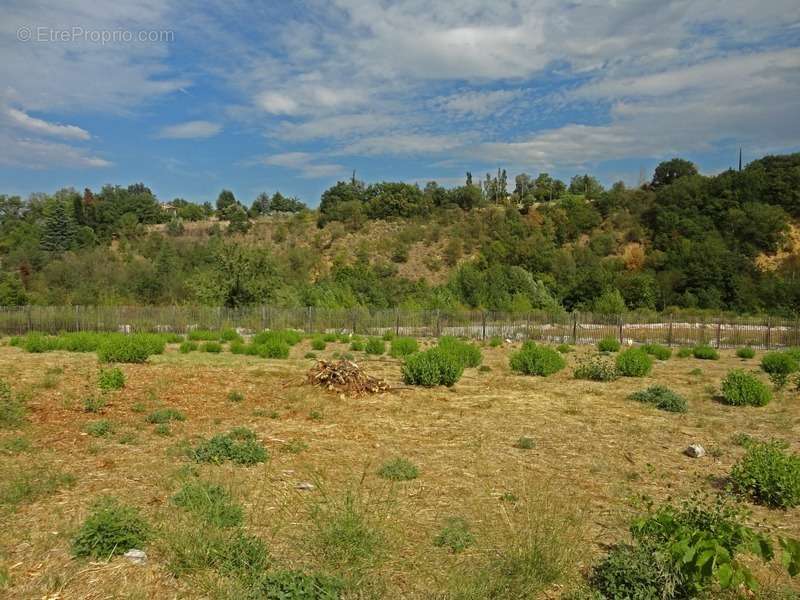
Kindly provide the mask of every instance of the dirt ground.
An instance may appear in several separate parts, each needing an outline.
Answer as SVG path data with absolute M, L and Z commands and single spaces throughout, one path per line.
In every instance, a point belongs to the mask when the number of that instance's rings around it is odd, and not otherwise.
M 29 354 L 10 346 L 0 346 L 0 377 L 28 397 L 28 424 L 20 431 L 0 431 L 0 444 L 22 435 L 32 447 L 19 453 L 0 451 L 0 477 L 31 469 L 55 469 L 75 476 L 74 484 L 0 513 L 0 570 L 8 581 L 0 596 L 17 598 L 187 598 L 207 595 L 195 578 L 176 578 L 166 569 L 162 546 L 148 547 L 149 564 L 138 567 L 119 557 L 105 564 L 73 559 L 69 542 L 97 496 L 113 495 L 141 509 L 151 523 L 168 531 L 175 521 L 170 499 L 176 488 L 176 473 L 187 463 L 179 448 L 198 439 L 244 425 L 254 431 L 271 453 L 267 463 L 252 467 L 199 465 L 203 478 L 228 485 L 245 509 L 247 530 L 264 539 L 274 560 L 289 567 L 313 566 L 315 557 L 306 544 L 310 526 L 309 509 L 321 496 L 358 488 L 384 529 L 388 551 L 373 569 L 387 598 L 421 598 L 443 589 L 450 574 L 480 558 L 509 522 L 503 494 L 511 492 L 524 502 L 544 494 L 578 519 L 585 548 L 575 567 L 580 574 L 607 545 L 626 538 L 629 521 L 641 510 L 642 495 L 661 501 L 721 489 L 733 463 L 745 452 L 734 440 L 737 434 L 786 440 L 795 452 L 800 451 L 800 399 L 794 391 L 783 392 L 764 408 L 731 408 L 713 400 L 714 391 L 730 367 L 756 368 L 760 357 L 742 361 L 726 350 L 719 361 L 674 358 L 656 364 L 649 377 L 604 383 L 573 380 L 571 368 L 588 347 L 567 355 L 568 368 L 548 378 L 518 376 L 507 368 L 511 345 L 483 348 L 486 371 L 470 368 L 453 388 L 404 388 L 399 360 L 355 353 L 357 363 L 401 389 L 350 399 L 301 384 L 313 360 L 302 358 L 310 348 L 307 340 L 294 347 L 288 361 L 229 354 L 180 354 L 174 346 L 144 365 L 121 365 L 128 379 L 124 390 L 108 393 L 109 402 L 100 416 L 84 412 L 84 398 L 97 394 L 98 361 L 94 354 L 63 353 Z M 664 383 L 689 399 L 689 413 L 671 415 L 626 399 L 630 393 L 654 383 Z M 471 523 L 479 543 L 456 556 L 431 544 L 445 518 L 460 515 Z M 752 520 L 772 532 L 800 538 L 800 509 L 781 511 L 752 506 Z M 419 466 L 420 476 L 413 481 L 390 484 L 375 474 L 382 461 L 402 456 Z M 187 419 L 171 426 L 171 435 L 158 435 L 144 417 L 156 407 L 177 407 Z M 108 418 L 114 425 L 113 434 L 99 439 L 84 432 L 87 422 Z M 701 443 L 710 454 L 700 460 L 682 454 L 690 443 Z M 535 439 L 535 448 L 525 451 L 514 446 L 520 435 Z M 345 344 L 329 343 L 321 358 L 346 350 Z M 308 447 L 300 452 L 287 451 L 288 442 L 301 441 Z M 761 568 L 760 577 L 778 581 L 776 572 Z M 314 491 L 297 490 L 300 482 L 314 482 Z M 244 401 L 229 401 L 230 391 L 242 392 Z

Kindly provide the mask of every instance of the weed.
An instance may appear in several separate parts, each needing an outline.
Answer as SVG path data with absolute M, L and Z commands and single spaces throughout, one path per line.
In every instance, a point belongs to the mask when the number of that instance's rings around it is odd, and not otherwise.
M 446 520 L 442 529 L 434 540 L 434 545 L 438 547 L 445 547 L 455 554 L 461 552 L 474 543 L 475 539 L 466 520 L 460 517 L 450 517 Z
M 780 442 L 752 442 L 747 445 L 746 455 L 732 468 L 731 477 L 735 490 L 750 497 L 756 502 L 774 508 L 790 508 L 800 505 L 800 455 L 787 453 Z
M 570 353 L 574 351 L 574 348 L 568 344 L 564 343 L 563 343 L 556 345 L 556 350 L 562 354 L 566 354 Z
M 687 358 L 693 355 L 693 348 L 691 347 L 680 347 L 676 353 L 679 358 Z
M 419 347 L 417 340 L 410 337 L 397 337 L 391 340 L 389 355 L 396 358 L 403 358 L 418 351 Z
M 309 359 L 313 359 L 314 361 L 317 357 L 317 356 L 314 352 L 307 352 L 304 356 L 304 358 Z
M 228 393 L 227 399 L 232 402 L 238 403 L 245 400 L 244 394 L 235 390 L 233 390 Z
M 598 342 L 598 350 L 601 352 L 616 352 L 620 350 L 621 346 L 619 340 L 613 337 L 605 337 Z
M 180 410 L 173 408 L 161 408 L 150 413 L 146 418 L 146 422 L 153 424 L 164 424 L 173 421 L 185 421 L 185 415 Z
M 383 478 L 395 481 L 404 481 L 416 479 L 419 475 L 418 467 L 406 459 L 397 457 L 386 462 L 378 469 L 378 475 Z
M 739 348 L 736 352 L 736 356 L 742 359 L 751 359 L 755 357 L 756 352 L 753 348 L 749 346 Z
M 502 346 L 503 342 L 502 338 L 499 336 L 492 336 L 489 343 L 490 347 L 495 348 Z
M 184 484 L 180 490 L 173 496 L 172 503 L 194 514 L 210 525 L 217 527 L 233 527 L 241 525 L 243 518 L 243 511 L 242 507 L 232 502 L 230 493 L 223 487 L 205 482 L 199 481 Z
M 168 423 L 160 423 L 155 425 L 154 430 L 154 434 L 166 437 L 171 435 L 172 433 L 171 429 Z
M 536 443 L 534 439 L 530 437 L 522 436 L 517 441 L 515 444 L 516 448 L 527 450 L 533 449 L 536 447 Z
M 463 368 L 473 368 L 478 366 L 482 363 L 483 358 L 480 348 L 472 344 L 463 341 L 451 336 L 442 336 L 436 345 L 439 349 L 455 358 Z
M 671 349 L 665 346 L 659 344 L 653 343 L 642 345 L 642 349 L 650 355 L 654 356 L 657 359 L 663 361 L 667 360 L 671 357 L 672 353 Z
M 326 348 L 326 343 L 323 339 L 319 338 L 312 339 L 311 345 L 312 349 L 316 351 L 324 351 Z
M 26 423 L 26 407 L 22 398 L 15 394 L 8 384 L 4 381 L 0 380 L 0 428 L 9 429 L 17 429 Z
M 582 379 L 594 381 L 612 381 L 618 379 L 620 374 L 615 364 L 599 355 L 580 361 L 573 371 L 573 376 L 577 379 Z
M 364 346 L 363 342 L 359 341 L 352 341 L 349 347 L 351 351 L 362 351 L 364 350 Z
M 91 413 L 101 413 L 103 408 L 106 406 L 106 401 L 105 397 L 101 396 L 91 396 L 84 399 L 83 404 L 84 408 L 84 412 Z
M 90 422 L 85 426 L 85 432 L 94 437 L 106 437 L 112 433 L 114 429 L 113 424 L 107 418 Z
M 344 584 L 340 578 L 316 573 L 308 573 L 301 571 L 282 570 L 270 572 L 260 577 L 251 587 L 252 599 L 258 598 L 280 600 L 339 600 L 344 589 Z
M 164 353 L 164 339 L 156 334 L 114 334 L 107 337 L 101 342 L 97 349 L 98 357 L 101 362 L 136 363 L 144 363 L 152 355 Z
M 209 341 L 202 344 L 199 349 L 201 352 L 210 353 L 221 353 L 223 349 L 221 343 L 214 341 Z
M 403 367 L 403 377 L 406 384 L 430 387 L 439 385 L 452 386 L 459 380 L 463 372 L 463 367 L 454 355 L 437 348 L 433 348 L 426 351 L 413 354 L 407 358 Z
M 40 467 L 25 469 L 16 469 L 12 472 L 4 473 L 0 481 L 0 506 L 13 509 L 24 502 L 31 502 L 54 493 L 63 488 L 72 486 L 75 482 L 74 476 L 49 467 Z
M 294 454 L 298 454 L 304 451 L 308 448 L 308 444 L 300 440 L 291 440 L 285 443 L 281 448 L 282 452 Z
M 710 346 L 706 345 L 697 345 L 692 350 L 692 354 L 696 359 L 707 360 L 719 360 L 719 352 L 715 349 Z
M 685 413 L 688 409 L 688 404 L 685 398 L 662 385 L 657 384 L 629 395 L 629 399 L 651 405 L 663 411 L 678 413 Z
M 225 434 L 218 434 L 207 440 L 200 443 L 190 454 L 196 462 L 221 464 L 226 461 L 230 461 L 238 465 L 248 466 L 267 461 L 268 454 L 265 448 L 257 439 L 253 432 L 245 428 L 236 428 Z
M 122 554 L 133 548 L 142 549 L 150 537 L 150 529 L 148 525 L 136 509 L 125 505 L 113 498 L 106 497 L 99 500 L 93 507 L 92 511 L 73 540 L 72 547 L 73 554 L 78 557 L 91 557 L 99 559 L 105 559 L 118 554 Z
M 732 369 L 723 380 L 721 385 L 722 393 L 722 401 L 727 404 L 735 406 L 764 406 L 770 402 L 772 396 L 770 390 L 760 381 L 755 376 L 740 369 Z
M 17 436 L 0 441 L 0 451 L 11 454 L 18 454 L 29 451 L 31 448 L 31 444 L 28 439 L 20 436 Z
M 385 350 L 385 342 L 382 338 L 372 337 L 367 340 L 364 349 L 367 354 L 374 355 L 380 355 L 384 354 Z
M 643 350 L 639 348 L 629 348 L 619 354 L 616 361 L 616 366 L 622 376 L 629 377 L 642 377 L 646 375 L 651 371 L 653 362 L 651 357 Z
M 100 389 L 104 391 L 109 391 L 122 389 L 125 384 L 125 376 L 122 370 L 117 367 L 112 367 L 114 368 L 101 369 L 98 378 L 98 384 Z
M 179 347 L 179 352 L 183 354 L 187 354 L 198 350 L 198 344 L 193 341 L 186 341 L 181 343 Z

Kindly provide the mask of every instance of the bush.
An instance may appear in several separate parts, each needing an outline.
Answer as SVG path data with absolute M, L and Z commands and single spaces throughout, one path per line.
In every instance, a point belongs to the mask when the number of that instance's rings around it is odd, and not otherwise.
M 790 508 L 800 505 L 800 455 L 787 453 L 780 442 L 755 442 L 748 444 L 745 456 L 732 468 L 731 479 L 737 492 L 748 495 L 756 502 L 774 508 Z
M 385 342 L 380 338 L 372 337 L 367 340 L 365 347 L 365 353 L 373 355 L 382 355 L 385 351 Z
M 541 346 L 529 341 L 524 343 L 520 351 L 513 353 L 510 358 L 510 366 L 513 371 L 527 375 L 548 376 L 562 370 L 566 365 L 564 358 L 555 350 L 546 346 Z
M 722 400 L 727 404 L 734 406 L 764 406 L 770 402 L 772 396 L 770 390 L 757 377 L 740 369 L 734 369 L 729 372 L 723 380 L 721 384 Z
M 573 374 L 576 379 L 582 379 L 594 381 L 612 381 L 619 378 L 619 372 L 614 363 L 598 355 L 582 361 L 575 367 Z
M 647 344 L 642 346 L 642 349 L 650 355 L 655 357 L 657 359 L 663 361 L 667 360 L 671 357 L 672 353 L 671 349 L 665 346 L 658 344 L 652 343 L 654 344 Z
M 220 332 L 219 339 L 220 341 L 229 342 L 242 342 L 243 340 L 242 336 L 234 329 L 224 329 Z
M 417 340 L 410 337 L 395 337 L 390 343 L 390 350 L 389 354 L 393 357 L 398 358 L 403 358 L 418 351 L 419 347 Z
M 677 356 L 680 358 L 687 358 L 693 355 L 693 350 L 695 350 L 691 347 L 680 347 L 677 352 Z
M 589 583 L 593 590 L 600 593 L 602 599 L 659 600 L 676 598 L 668 592 L 681 580 L 663 556 L 654 552 L 652 548 L 642 545 L 633 546 L 625 544 L 613 546 L 607 555 L 592 570 L 589 577 Z
M 98 384 L 101 390 L 107 391 L 112 390 L 118 390 L 123 388 L 125 384 L 125 376 L 122 370 L 116 367 L 112 368 L 106 369 L 101 369 L 98 378 Z
M 621 345 L 618 339 L 611 337 L 604 337 L 598 344 L 598 350 L 601 352 L 615 352 L 620 351 Z
M 411 385 L 417 385 L 431 387 L 439 385 L 452 386 L 459 380 L 463 373 L 463 367 L 453 355 L 443 351 L 439 347 L 407 356 L 402 370 L 405 383 Z
M 310 574 L 300 571 L 280 570 L 282 571 L 273 571 L 261 576 L 253 586 L 251 594 L 247 599 L 280 600 L 339 600 L 344 590 L 344 584 L 339 578 L 315 573 Z
M 311 346 L 313 350 L 319 351 L 323 351 L 326 347 L 326 343 L 323 339 L 319 338 L 314 338 L 311 342 Z
M 268 454 L 265 448 L 257 439 L 253 432 L 245 428 L 236 428 L 225 434 L 218 434 L 207 440 L 200 443 L 197 448 L 191 451 L 190 456 L 197 462 L 219 464 L 229 460 L 235 464 L 248 466 L 267 461 Z
M 106 437 L 114 431 L 114 426 L 109 420 L 105 419 L 89 422 L 85 427 L 86 433 L 95 437 Z
M 179 349 L 180 353 L 186 354 L 195 351 L 199 348 L 197 343 L 192 341 L 185 341 L 180 344 Z
M 437 346 L 443 351 L 451 355 L 461 364 L 463 368 L 473 368 L 479 366 L 482 361 L 482 354 L 479 348 L 472 344 L 457 339 L 451 336 L 444 336 L 439 339 Z
M 234 390 L 229 393 L 227 397 L 229 401 L 238 403 L 244 401 L 245 397 L 243 393 L 238 391 Z
M 337 341 L 338 337 L 335 333 L 325 333 L 320 337 L 327 343 L 332 343 Z
M 696 359 L 707 360 L 719 360 L 719 352 L 715 349 L 710 346 L 706 345 L 697 345 L 692 350 L 692 354 Z
M 192 512 L 210 525 L 218 527 L 233 527 L 241 525 L 243 518 L 243 510 L 241 506 L 233 503 L 229 492 L 223 487 L 200 481 L 184 484 L 172 499 L 173 504 Z
M 200 351 L 208 353 L 222 353 L 222 346 L 219 342 L 213 341 L 209 341 L 204 343 L 200 347 Z
M 502 346 L 503 341 L 501 337 L 499 336 L 492 336 L 489 343 L 490 347 L 496 348 Z
M 84 399 L 84 411 L 88 413 L 100 413 L 106 404 L 106 400 L 102 397 L 97 397 L 91 396 Z
M 364 349 L 364 345 L 362 342 L 358 341 L 352 341 L 350 344 L 350 350 L 353 351 L 363 351 Z
M 395 335 L 394 331 L 388 330 L 382 335 L 382 339 L 385 341 L 390 341 L 394 339 Z
M 21 427 L 26 421 L 26 408 L 22 399 L 15 395 L 9 385 L 4 381 L 0 380 L 0 428 L 7 429 L 15 429 Z
M 534 439 L 526 436 L 521 436 L 515 444 L 515 448 L 521 449 L 528 450 L 536 448 L 536 443 Z
M 290 347 L 286 342 L 278 339 L 271 339 L 257 346 L 257 352 L 260 357 L 274 359 L 286 359 L 289 357 Z
M 143 549 L 150 535 L 150 530 L 145 520 L 141 517 L 136 509 L 122 504 L 114 498 L 103 498 L 95 504 L 92 511 L 73 540 L 72 547 L 73 554 L 78 557 L 92 557 L 98 559 L 107 559 L 112 556 L 122 554 L 131 549 Z
M 653 363 L 651 357 L 643 350 L 639 348 L 629 348 L 619 354 L 616 361 L 616 365 L 618 370 L 622 376 L 631 377 L 642 377 L 646 375 L 651 371 Z
M 74 352 L 91 352 L 96 351 L 101 343 L 108 335 L 96 332 L 70 332 L 60 334 L 58 338 L 54 340 L 54 344 L 58 344 L 59 349 Z
M 179 410 L 172 408 L 163 408 L 154 411 L 146 417 L 146 422 L 153 424 L 164 424 L 173 421 L 185 421 L 185 415 Z
M 559 344 L 555 347 L 557 351 L 562 354 L 567 354 L 573 352 L 574 350 L 571 345 L 564 343 Z
M 786 383 L 790 374 L 798 371 L 798 363 L 789 353 L 783 352 L 768 352 L 762 357 L 761 366 L 762 370 L 768 374 L 775 387 L 779 389 L 783 387 Z
M 419 470 L 413 463 L 403 458 L 395 458 L 384 463 L 378 470 L 378 475 L 383 478 L 395 481 L 403 481 L 416 479 L 419 475 Z
M 438 547 L 446 547 L 454 554 L 461 552 L 474 543 L 475 539 L 470 530 L 469 525 L 465 519 L 458 517 L 450 517 L 446 521 L 444 526 L 434 540 L 434 545 Z
M 97 351 L 99 360 L 103 362 L 136 363 L 144 363 L 152 355 L 162 354 L 165 346 L 164 339 L 155 334 L 114 334 L 107 337 L 99 346 Z
M 636 401 L 652 405 L 657 408 L 668 412 L 683 413 L 687 412 L 688 406 L 686 399 L 664 386 L 660 385 L 654 385 L 634 393 L 629 398 Z
M 252 342 L 256 345 L 260 345 L 270 341 L 276 341 L 281 342 L 289 346 L 294 346 L 304 338 L 300 332 L 293 330 L 271 330 L 258 333 L 253 338 Z
M 754 358 L 756 353 L 754 349 L 749 346 L 748 346 L 737 349 L 736 356 L 742 359 L 750 359 Z

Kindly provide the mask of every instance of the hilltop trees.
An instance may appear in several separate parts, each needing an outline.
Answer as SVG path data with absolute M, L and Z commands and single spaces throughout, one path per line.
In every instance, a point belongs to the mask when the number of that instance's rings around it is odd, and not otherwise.
M 697 175 L 698 173 L 695 165 L 690 161 L 678 158 L 674 158 L 668 161 L 661 162 L 656 168 L 653 176 L 651 185 L 656 188 L 668 185 L 682 177 Z

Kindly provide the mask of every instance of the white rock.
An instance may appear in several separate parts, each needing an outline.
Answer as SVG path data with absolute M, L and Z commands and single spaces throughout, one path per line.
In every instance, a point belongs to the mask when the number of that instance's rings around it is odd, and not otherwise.
M 685 454 L 693 458 L 700 458 L 706 455 L 706 452 L 702 445 L 698 444 L 692 444 L 685 450 Z
M 143 565 L 147 563 L 147 556 L 145 552 L 141 550 L 137 549 L 131 549 L 125 553 L 124 556 L 127 560 L 134 564 Z
M 312 483 L 308 482 L 302 482 L 298 484 L 294 487 L 298 490 L 303 491 L 311 491 L 315 489 L 315 487 Z

